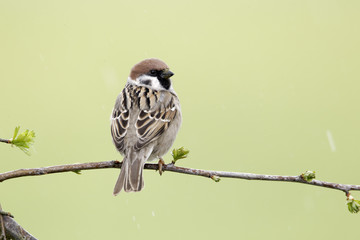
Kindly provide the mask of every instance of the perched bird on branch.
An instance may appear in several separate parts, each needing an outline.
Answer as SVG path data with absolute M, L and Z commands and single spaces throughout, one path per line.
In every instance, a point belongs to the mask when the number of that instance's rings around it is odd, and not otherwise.
M 161 158 L 171 148 L 181 124 L 182 119 L 179 99 L 174 91 L 170 77 L 174 75 L 166 64 L 158 59 L 153 58 L 146 59 L 138 63 L 132 68 L 125 87 L 117 97 L 111 117 L 111 132 L 114 144 L 124 158 L 120 174 L 116 183 L 113 194 L 117 195 L 123 188 L 125 192 L 134 192 L 139 191 L 144 187 L 143 174 L 143 170 L 145 162 Z

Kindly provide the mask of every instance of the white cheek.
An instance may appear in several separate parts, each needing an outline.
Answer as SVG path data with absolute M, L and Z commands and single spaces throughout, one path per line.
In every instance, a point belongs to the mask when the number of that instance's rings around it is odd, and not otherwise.
M 157 77 L 150 76 L 146 75 L 141 75 L 135 80 L 134 80 L 129 77 L 127 82 L 128 84 L 132 84 L 138 86 L 144 86 L 154 90 L 159 90 L 157 91 L 164 90 L 169 91 L 175 93 L 173 89 L 172 84 L 168 90 L 167 90 L 162 86 L 157 78 Z M 151 86 L 144 84 L 140 83 L 143 81 L 147 81 L 145 80 L 151 81 Z
M 164 90 L 164 89 L 160 83 L 157 77 L 150 76 L 146 75 L 142 75 L 137 78 L 135 82 L 137 82 L 137 85 L 144 86 L 148 87 L 155 90 Z M 151 86 L 143 84 L 140 83 L 143 81 L 147 81 L 150 80 L 151 82 Z

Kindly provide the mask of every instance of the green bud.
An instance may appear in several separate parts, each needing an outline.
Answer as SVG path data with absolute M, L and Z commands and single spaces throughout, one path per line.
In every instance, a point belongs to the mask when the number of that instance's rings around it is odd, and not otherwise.
M 33 145 L 34 141 L 35 135 L 34 131 L 25 130 L 25 131 L 18 135 L 18 134 L 20 127 L 21 126 L 17 126 L 15 129 L 14 134 L 12 139 L 10 139 L 11 144 L 17 147 L 25 153 L 25 154 L 30 155 L 30 147 Z
M 221 180 L 219 176 L 213 175 L 212 174 L 211 179 L 215 181 L 215 182 L 219 182 Z
M 82 170 L 74 170 L 71 172 L 75 172 L 73 173 L 80 175 L 82 174 L 81 171 Z
M 306 171 L 305 173 L 301 174 L 301 176 L 305 181 L 310 182 L 314 179 L 315 179 L 315 171 Z
M 174 165 L 177 160 L 187 158 L 189 151 L 190 150 L 188 150 L 183 147 L 177 149 L 173 149 L 172 154 L 173 160 L 172 162 Z
M 348 210 L 352 213 L 358 213 L 360 210 L 360 201 L 358 200 L 356 200 L 349 194 L 347 198 L 347 202 Z

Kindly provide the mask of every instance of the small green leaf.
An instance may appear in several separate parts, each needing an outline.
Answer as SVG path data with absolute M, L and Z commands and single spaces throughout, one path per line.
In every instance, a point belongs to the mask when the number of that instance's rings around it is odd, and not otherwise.
M 352 213 L 358 213 L 360 210 L 360 201 L 358 200 L 356 200 L 349 194 L 347 198 L 347 202 L 348 210 Z
M 33 145 L 34 141 L 35 135 L 34 131 L 29 131 L 28 129 L 18 135 L 18 133 L 20 128 L 19 126 L 15 128 L 14 135 L 13 139 L 11 139 L 11 144 L 14 145 L 22 150 L 25 154 L 30 155 L 30 147 Z
M 177 160 L 187 158 L 189 151 L 190 150 L 188 150 L 183 147 L 177 149 L 173 149 L 172 153 L 173 159 L 172 163 L 173 163 L 174 165 Z
M 360 207 L 359 203 L 358 203 L 354 201 L 350 202 L 347 203 L 348 207 L 348 210 L 352 213 L 358 213 L 360 209 L 358 208 Z
M 73 173 L 80 175 L 82 174 L 81 171 L 82 170 L 74 170 L 71 172 L 75 172 Z
M 219 182 L 221 179 L 219 176 L 213 175 L 212 174 L 211 179 L 215 181 L 215 182 Z
M 310 182 L 314 179 L 315 179 L 315 171 L 306 171 L 306 172 L 301 175 L 301 176 L 305 181 Z
M 12 139 L 15 139 L 19 131 L 20 127 L 21 126 L 17 126 L 16 128 L 15 126 L 14 134 Z

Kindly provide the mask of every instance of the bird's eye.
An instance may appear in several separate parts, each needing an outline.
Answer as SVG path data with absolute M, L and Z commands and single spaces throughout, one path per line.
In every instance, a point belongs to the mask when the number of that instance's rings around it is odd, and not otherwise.
M 151 75 L 155 75 L 156 76 L 157 75 L 157 71 L 155 70 L 151 70 L 150 73 Z

